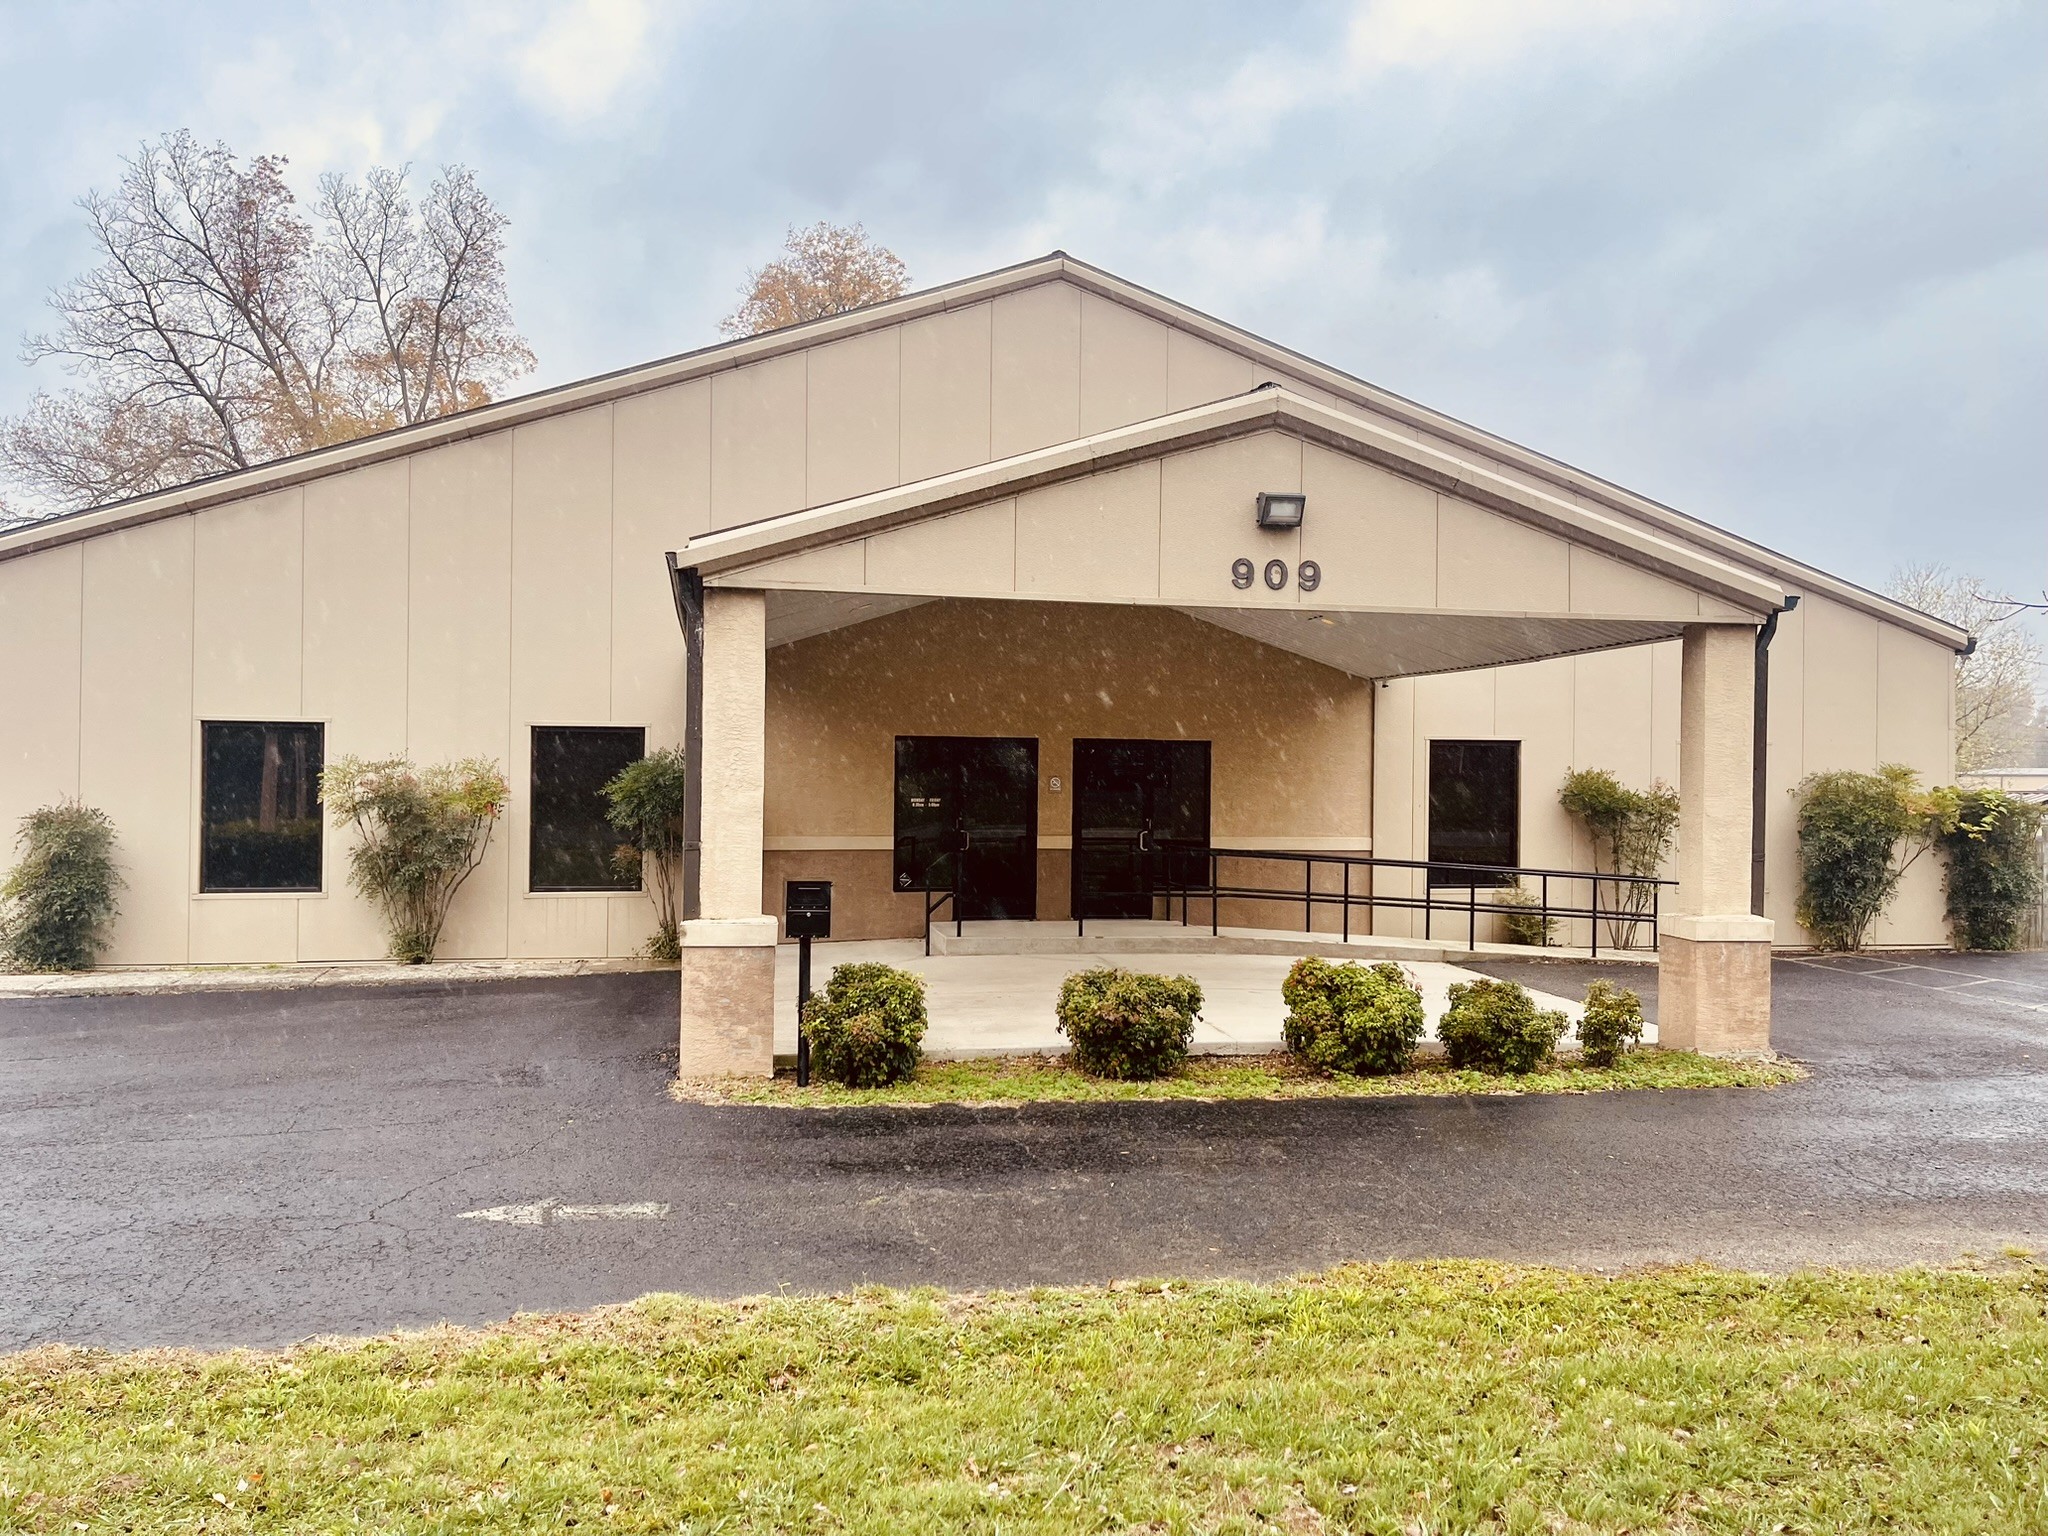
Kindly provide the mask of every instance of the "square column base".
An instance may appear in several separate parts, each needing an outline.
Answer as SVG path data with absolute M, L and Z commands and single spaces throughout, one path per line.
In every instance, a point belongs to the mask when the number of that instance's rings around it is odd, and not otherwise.
M 777 919 L 767 917 L 691 920 L 682 926 L 680 962 L 680 1014 L 678 1076 L 685 1079 L 729 1077 L 772 1077 Z
M 1720 1056 L 1770 1055 L 1771 971 L 1773 924 L 1768 918 L 1741 916 L 1677 916 L 1660 925 L 1658 1019 L 1658 1042 L 1660 1047 Z

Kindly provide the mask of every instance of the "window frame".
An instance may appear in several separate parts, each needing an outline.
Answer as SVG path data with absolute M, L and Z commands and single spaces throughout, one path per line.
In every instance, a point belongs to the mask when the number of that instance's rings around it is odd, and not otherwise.
M 191 862 L 191 894 L 194 899 L 218 900 L 326 898 L 327 844 L 330 828 L 323 799 L 319 796 L 318 773 L 314 776 L 315 804 L 320 833 L 316 848 L 317 879 L 314 885 L 210 887 L 207 883 L 208 773 L 207 733 L 210 727 L 260 727 L 308 729 L 318 731 L 321 772 L 327 766 L 326 745 L 332 722 L 323 718 L 284 718 L 267 715 L 207 715 L 194 719 L 193 750 L 196 762 L 193 781 Z
M 1425 825 L 1425 860 L 1433 866 L 1437 861 L 1435 801 L 1437 747 L 1503 747 L 1511 749 L 1513 761 L 1513 788 L 1508 856 L 1499 876 L 1489 877 L 1473 871 L 1425 871 L 1428 889 L 1481 889 L 1503 887 L 1515 883 L 1512 871 L 1520 867 L 1522 832 L 1522 738 L 1459 736 L 1428 739 L 1426 747 L 1424 797 Z M 1441 861 L 1470 864 L 1484 862 L 1470 858 Z
M 591 721 L 577 722 L 546 721 L 527 724 L 526 798 L 524 807 L 526 824 L 525 848 L 526 864 L 523 897 L 531 899 L 602 898 L 643 894 L 646 888 L 644 873 L 633 885 L 540 885 L 535 883 L 536 857 L 541 826 L 535 774 L 540 758 L 538 739 L 542 732 L 584 732 L 618 734 L 637 733 L 639 740 L 638 756 L 646 756 L 651 727 L 643 722 Z

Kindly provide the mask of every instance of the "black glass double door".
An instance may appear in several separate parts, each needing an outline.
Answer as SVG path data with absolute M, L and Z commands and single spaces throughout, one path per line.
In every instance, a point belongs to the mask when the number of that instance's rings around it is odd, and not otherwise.
M 901 736 L 895 741 L 895 883 L 898 890 L 953 890 L 958 916 L 967 919 L 1033 919 L 1036 915 L 1038 742 L 1032 738 Z
M 1077 739 L 1074 743 L 1073 788 L 1073 893 L 1076 917 L 1153 918 L 1158 898 L 1169 891 L 1200 887 L 1207 880 L 1210 830 L 1210 743 L 1206 741 L 1111 739 Z

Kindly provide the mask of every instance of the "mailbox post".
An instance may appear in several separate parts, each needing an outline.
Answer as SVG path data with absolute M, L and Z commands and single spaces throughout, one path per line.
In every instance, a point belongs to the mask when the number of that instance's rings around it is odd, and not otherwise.
M 832 883 L 820 880 L 788 880 L 785 889 L 785 934 L 799 943 L 797 1046 L 797 1081 L 799 1086 L 807 1086 L 809 1081 L 809 1044 L 802 1015 L 811 995 L 811 944 L 813 939 L 830 939 L 831 932 Z

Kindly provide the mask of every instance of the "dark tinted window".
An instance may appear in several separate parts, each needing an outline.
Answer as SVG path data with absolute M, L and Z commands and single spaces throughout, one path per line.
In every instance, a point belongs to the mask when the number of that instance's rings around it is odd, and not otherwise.
M 638 874 L 620 874 L 612 858 L 624 839 L 608 821 L 603 786 L 644 753 L 644 731 L 639 728 L 571 728 L 535 727 L 533 734 L 530 888 L 534 890 L 639 890 Z
M 201 891 L 319 891 L 322 877 L 322 815 L 317 785 L 323 764 L 324 727 L 319 724 L 204 722 L 202 726 L 202 806 Z
M 1519 863 L 1519 741 L 1433 741 L 1430 745 L 1429 790 L 1429 860 L 1510 867 Z M 1431 870 L 1431 885 L 1502 884 L 1507 879 L 1468 872 Z

